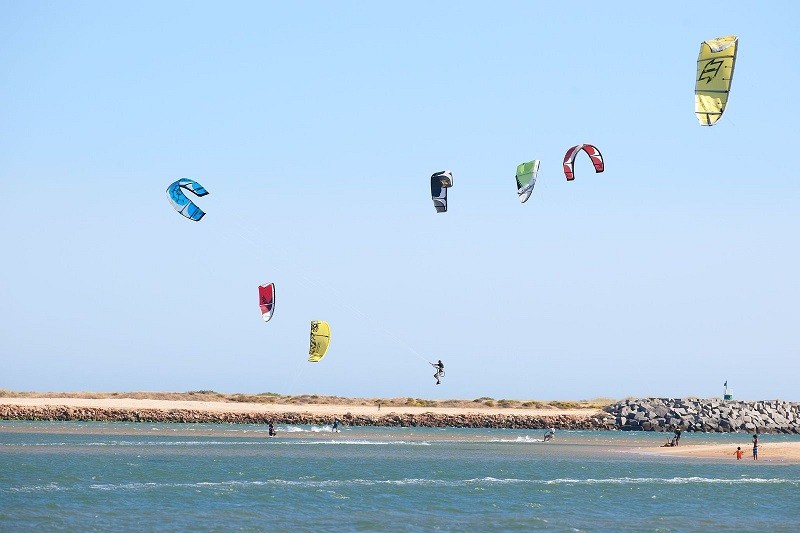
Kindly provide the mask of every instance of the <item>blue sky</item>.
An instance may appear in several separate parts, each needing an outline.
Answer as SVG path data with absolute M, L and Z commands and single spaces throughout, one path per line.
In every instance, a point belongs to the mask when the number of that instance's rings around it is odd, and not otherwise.
M 719 395 L 726 379 L 737 398 L 799 400 L 795 377 L 800 374 L 796 302 L 800 301 L 796 154 L 800 42 L 796 29 L 800 8 L 796 2 L 771 3 L 769 9 L 744 1 L 708 14 L 691 2 L 597 4 L 578 2 L 401 2 L 202 3 L 1 2 L 0 11 L 0 228 L 3 246 L 0 274 L 0 387 L 16 390 L 200 390 L 446 398 L 586 399 L 594 397 Z M 692 112 L 695 63 L 701 40 L 736 33 L 740 44 L 729 108 L 716 127 L 700 127 Z M 208 214 L 199 224 L 179 217 L 166 200 L 165 188 L 180 176 L 198 180 L 211 194 L 196 201 Z M 567 147 L 593 142 L 605 155 L 606 172 L 595 175 L 587 157 L 577 161 L 575 182 L 565 182 L 560 162 Z M 306 363 L 309 321 L 327 319 L 333 331 L 330 352 L 319 365 Z M 429 196 L 429 175 L 444 168 L 454 171 L 449 213 L 437 215 Z M 517 163 L 537 158 L 542 161 L 534 195 L 520 205 L 512 179 Z M 259 316 L 256 287 L 269 280 L 277 284 L 277 313 L 268 325 Z M 442 358 L 448 367 L 444 383 L 436 388 L 428 362 Z

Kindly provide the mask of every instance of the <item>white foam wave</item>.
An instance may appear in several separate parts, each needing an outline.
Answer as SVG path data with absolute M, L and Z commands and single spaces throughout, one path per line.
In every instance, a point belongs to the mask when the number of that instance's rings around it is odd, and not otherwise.
M 118 441 L 95 442 L 62 442 L 40 443 L 25 443 L 5 444 L 9 446 L 24 447 L 64 447 L 62 446 L 88 447 L 139 446 L 199 446 L 222 445 L 244 445 L 261 444 L 264 442 L 259 440 L 247 441 L 123 441 Z
M 692 477 L 682 478 L 632 478 L 584 479 L 562 478 L 547 480 L 531 480 L 527 479 L 483 477 L 470 479 L 454 480 L 415 478 L 390 479 L 386 480 L 372 479 L 326 480 L 305 479 L 293 480 L 279 479 L 244 481 L 239 480 L 215 482 L 179 483 L 144 483 L 100 484 L 90 485 L 91 490 L 142 490 L 162 488 L 196 488 L 264 486 L 287 486 L 314 489 L 321 489 L 334 487 L 386 485 L 391 486 L 428 486 L 463 487 L 489 485 L 524 484 L 541 485 L 583 485 L 606 484 L 690 484 L 694 483 L 743 485 L 752 484 L 787 484 L 793 486 L 800 486 L 800 480 L 780 478 L 745 478 L 731 479 Z
M 622 477 L 620 478 L 596 479 L 591 478 L 585 479 L 580 479 L 562 478 L 545 481 L 546 484 L 619 484 L 623 485 L 632 484 L 636 485 L 649 484 L 712 484 L 716 485 L 723 484 L 780 484 L 785 483 L 795 485 L 800 485 L 800 480 L 796 480 L 781 478 L 739 478 L 733 479 L 715 478 L 693 477 L 655 478 L 650 477 L 644 478 L 638 478 Z
M 334 433 L 333 429 L 331 425 L 326 425 L 322 426 L 313 426 L 304 428 L 299 426 L 288 426 L 284 428 L 276 427 L 276 430 L 289 433 Z
M 534 444 L 539 443 L 539 444 L 544 442 L 542 438 L 531 437 L 526 435 L 524 436 L 519 436 L 515 438 L 499 439 L 491 439 L 484 441 L 491 443 L 517 443 L 521 442 Z M 468 440 L 464 442 L 469 442 Z
M 14 493 L 22 493 L 47 492 L 69 490 L 64 487 L 60 486 L 55 483 L 49 483 L 44 485 L 37 485 L 17 487 L 9 487 L 6 491 Z
M 62 447 L 66 446 L 83 447 L 197 447 L 224 446 L 263 446 L 267 439 L 254 439 L 252 440 L 222 440 L 168 440 L 146 441 L 113 440 L 102 442 L 63 442 L 41 443 L 23 443 L 13 444 L 13 446 L 24 447 Z M 412 441 L 398 440 L 386 441 L 358 439 L 354 440 L 332 438 L 328 440 L 291 440 L 270 439 L 271 443 L 286 445 L 376 445 L 380 446 L 395 445 L 422 446 L 430 446 L 431 442 L 423 441 Z
M 237 445 L 262 445 L 264 440 L 232 441 L 202 441 L 204 440 L 192 441 L 179 440 L 177 441 L 114 441 L 102 442 L 80 443 L 72 443 L 73 445 L 80 446 L 129 446 L 133 447 L 140 446 L 148 447 L 173 446 L 204 446 Z

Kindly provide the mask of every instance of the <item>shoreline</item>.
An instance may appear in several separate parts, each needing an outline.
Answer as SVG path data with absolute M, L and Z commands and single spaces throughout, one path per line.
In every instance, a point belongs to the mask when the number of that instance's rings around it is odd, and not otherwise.
M 754 460 L 752 456 L 752 441 L 747 438 L 749 434 L 743 434 L 740 442 L 725 444 L 695 444 L 673 447 L 659 447 L 647 452 L 663 456 L 669 456 L 679 458 L 691 458 L 724 460 L 737 463 L 747 461 L 751 463 L 766 462 L 772 463 L 776 462 L 796 464 L 800 462 L 800 442 L 766 442 L 762 439 L 759 443 L 758 452 L 758 460 Z M 737 446 L 741 447 L 744 454 L 741 460 L 737 460 L 734 455 Z
M 224 424 L 289 424 L 327 426 L 337 417 L 348 426 L 410 427 L 447 427 L 540 430 L 551 426 L 559 430 L 618 430 L 611 415 L 599 409 L 546 409 L 526 408 L 387 406 L 336 404 L 274 404 L 209 401 L 114 398 L 94 398 L 2 397 L 0 401 L 0 420 L 138 422 L 193 424 L 201 423 Z M 734 456 L 737 445 L 745 452 L 742 461 L 752 463 L 800 464 L 800 442 L 776 442 L 762 441 L 759 446 L 759 461 L 753 461 L 751 441 L 749 433 L 740 433 L 741 438 L 727 444 L 688 444 L 675 447 L 654 446 L 645 450 L 639 445 L 626 451 L 667 458 L 711 460 L 738 463 Z

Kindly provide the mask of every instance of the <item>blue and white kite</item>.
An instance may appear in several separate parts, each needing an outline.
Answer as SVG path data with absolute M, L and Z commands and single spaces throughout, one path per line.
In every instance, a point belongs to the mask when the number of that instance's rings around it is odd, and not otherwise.
M 184 194 L 183 189 L 193 192 L 196 196 L 201 197 L 210 194 L 200 184 L 190 179 L 182 178 L 171 184 L 167 189 L 168 199 L 175 209 L 182 215 L 194 221 L 199 221 L 206 213 L 196 205 Z

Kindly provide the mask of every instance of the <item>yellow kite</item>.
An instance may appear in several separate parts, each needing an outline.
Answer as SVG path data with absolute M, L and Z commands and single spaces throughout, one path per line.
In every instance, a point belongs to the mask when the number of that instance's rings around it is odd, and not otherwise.
M 704 41 L 701 46 L 697 62 L 697 70 L 695 94 L 695 112 L 700 124 L 710 126 L 715 124 L 721 117 L 726 106 L 731 85 L 738 46 L 737 36 L 732 35 Z
M 323 358 L 327 351 L 330 341 L 330 325 L 325 321 L 315 321 L 317 320 L 311 322 L 309 357 L 308 362 L 318 362 Z

